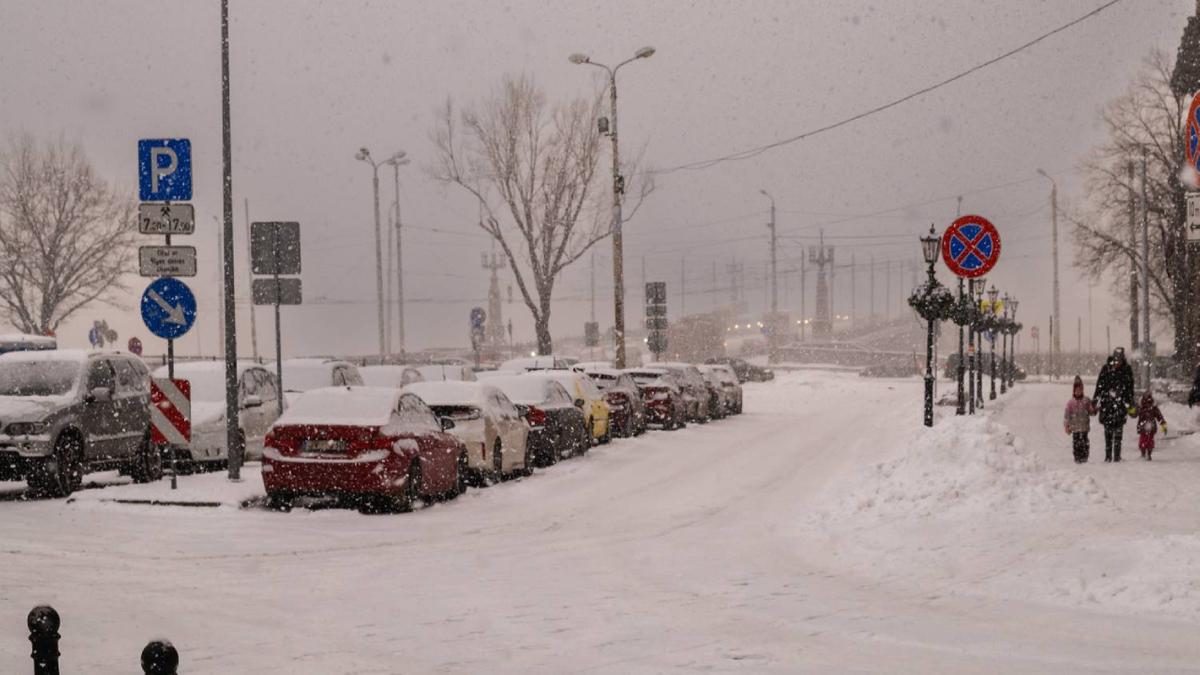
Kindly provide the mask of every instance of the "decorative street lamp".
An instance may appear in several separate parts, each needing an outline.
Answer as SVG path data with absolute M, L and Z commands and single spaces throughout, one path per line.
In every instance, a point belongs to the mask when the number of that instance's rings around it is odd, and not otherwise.
M 1012 336 L 1009 341 L 1010 352 L 1009 365 L 1009 388 L 1015 387 L 1015 374 L 1016 370 L 1015 359 L 1015 339 L 1023 326 L 1015 320 L 1018 307 L 1018 300 L 1014 297 L 1009 302 L 1011 309 L 1011 318 L 1012 322 L 1011 331 Z
M 355 156 L 357 160 L 366 162 L 371 166 L 373 174 L 375 252 L 377 296 L 379 353 L 381 358 L 388 356 L 388 346 L 385 341 L 384 297 L 382 251 L 379 199 L 379 181 L 378 170 L 381 165 L 402 160 L 407 154 L 403 151 L 399 151 L 383 161 L 377 162 L 372 156 L 368 148 L 362 147 Z
M 910 306 L 923 318 L 927 321 L 927 338 L 926 369 L 924 379 L 924 425 L 928 427 L 933 425 L 933 390 L 934 380 L 933 347 L 935 321 L 956 317 L 955 299 L 949 290 L 937 281 L 934 274 L 934 268 L 940 247 L 940 239 L 931 224 L 929 235 L 920 238 L 924 260 L 928 267 L 928 277 L 927 282 L 914 290 L 908 301 Z
M 1000 391 L 1001 395 L 1006 394 L 1009 374 L 1010 363 L 1008 359 L 1008 348 L 1009 336 L 1011 332 L 1011 322 L 1009 318 L 1009 310 L 1010 296 L 1006 293 L 1003 297 L 1003 312 L 1001 336 L 1002 343 L 1001 358 L 1001 378 Z
M 999 295 L 999 291 L 993 284 L 987 293 L 989 300 L 989 314 L 987 318 L 989 339 L 990 383 L 990 387 L 989 400 L 995 400 L 996 396 L 996 371 L 995 348 L 996 334 L 1000 326 L 997 320 L 997 299 Z

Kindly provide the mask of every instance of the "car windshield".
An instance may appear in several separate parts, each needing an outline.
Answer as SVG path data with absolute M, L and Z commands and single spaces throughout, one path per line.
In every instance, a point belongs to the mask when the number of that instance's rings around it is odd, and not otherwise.
M 79 364 L 71 361 L 40 361 L 23 360 L 0 362 L 0 396 L 60 396 L 70 393 L 75 387 L 80 370 Z

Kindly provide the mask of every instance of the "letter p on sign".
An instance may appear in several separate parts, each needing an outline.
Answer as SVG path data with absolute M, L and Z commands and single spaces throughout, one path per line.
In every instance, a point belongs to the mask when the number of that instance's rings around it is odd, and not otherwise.
M 192 171 L 190 151 L 190 139 L 143 139 L 138 141 L 139 187 L 140 201 L 168 201 L 175 202 L 190 201 L 192 197 Z

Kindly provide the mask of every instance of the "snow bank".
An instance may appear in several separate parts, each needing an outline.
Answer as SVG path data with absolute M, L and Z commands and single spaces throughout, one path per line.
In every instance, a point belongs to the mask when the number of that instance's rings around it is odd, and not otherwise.
M 266 497 L 259 464 L 246 464 L 241 469 L 241 482 L 230 482 L 225 471 L 178 476 L 177 489 L 171 490 L 169 477 L 148 484 L 134 484 L 126 479 L 117 479 L 114 473 L 99 476 L 113 476 L 113 482 L 100 489 L 89 489 L 76 492 L 69 498 L 70 502 L 79 506 L 104 505 L 138 505 L 189 506 L 238 508 L 246 501 Z
M 902 516 L 954 518 L 983 513 L 1033 514 L 1107 501 L 1107 494 L 1091 477 L 1047 469 L 1036 454 L 1004 427 L 986 416 L 941 419 L 934 428 L 924 428 L 899 440 L 894 447 L 900 450 L 900 457 L 874 464 L 856 484 L 860 486 L 829 517 L 853 518 L 865 515 L 887 518 Z

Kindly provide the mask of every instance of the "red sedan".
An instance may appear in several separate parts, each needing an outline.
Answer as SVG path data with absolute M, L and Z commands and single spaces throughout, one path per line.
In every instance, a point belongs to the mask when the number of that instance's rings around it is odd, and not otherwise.
M 448 420 L 439 420 L 418 396 L 392 388 L 346 386 L 315 389 L 298 396 L 271 428 L 264 442 L 262 476 L 271 506 L 286 510 L 298 496 L 349 498 L 365 512 L 408 511 L 418 499 L 437 496 L 452 497 L 465 490 L 466 468 L 466 448 L 459 439 L 445 431 L 454 425 Z

